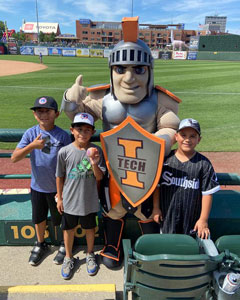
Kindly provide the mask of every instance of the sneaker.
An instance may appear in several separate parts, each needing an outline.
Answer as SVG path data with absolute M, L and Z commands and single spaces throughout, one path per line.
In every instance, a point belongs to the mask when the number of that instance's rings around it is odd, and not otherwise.
M 97 265 L 94 253 L 88 253 L 86 257 L 86 261 L 87 271 L 88 275 L 92 276 L 96 274 L 98 270 L 98 265 Z
M 29 264 L 33 266 L 37 266 L 42 260 L 49 249 L 47 244 L 46 243 L 46 242 L 41 243 L 36 241 L 32 250 L 31 253 L 29 260 Z
M 65 255 L 66 255 L 66 253 L 65 249 L 64 244 L 61 244 L 56 255 L 53 260 L 53 262 L 57 265 L 59 265 L 63 263 Z
M 74 264 L 74 258 L 66 258 L 65 256 L 63 263 L 61 273 L 62 278 L 66 280 L 71 278 L 73 274 Z

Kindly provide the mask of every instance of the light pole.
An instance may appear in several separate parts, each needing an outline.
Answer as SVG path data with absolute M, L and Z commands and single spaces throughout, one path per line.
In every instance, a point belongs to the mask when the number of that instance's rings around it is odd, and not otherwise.
M 36 11 L 37 25 L 37 39 L 39 45 L 39 29 L 38 16 L 38 9 L 37 0 L 36 1 Z
M 131 15 L 133 18 L 133 0 L 132 1 L 132 11 Z

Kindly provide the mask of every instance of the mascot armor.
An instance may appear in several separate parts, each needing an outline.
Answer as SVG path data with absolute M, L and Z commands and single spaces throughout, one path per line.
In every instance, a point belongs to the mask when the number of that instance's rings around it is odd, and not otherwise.
M 110 77 L 110 85 L 104 85 L 88 88 L 82 87 L 82 75 L 78 76 L 74 85 L 64 93 L 62 105 L 62 108 L 71 120 L 77 112 L 87 112 L 93 115 L 95 120 L 100 119 L 103 121 L 103 130 L 105 131 L 115 127 L 121 123 L 127 116 L 131 116 L 139 125 L 149 132 L 165 140 L 165 154 L 169 153 L 172 145 L 175 141 L 174 136 L 179 123 L 178 112 L 178 105 L 181 100 L 170 92 L 159 86 L 154 87 L 153 82 L 153 66 L 154 62 L 149 47 L 142 41 L 138 39 L 138 17 L 131 18 L 123 18 L 122 25 L 124 40 L 119 42 L 113 49 L 109 57 Z M 109 268 L 113 268 L 120 265 L 121 261 L 121 238 L 124 225 L 124 217 L 127 212 L 133 213 L 139 220 L 139 223 L 142 233 L 148 233 L 159 232 L 158 224 L 151 219 L 152 205 L 152 199 L 145 200 L 142 204 L 135 208 L 132 207 L 120 193 L 111 177 L 104 183 L 109 185 L 109 196 L 100 190 L 100 197 L 104 212 L 103 216 L 105 235 L 105 246 L 101 253 L 103 259 L 103 263 Z M 106 202 L 110 198 L 110 205 Z

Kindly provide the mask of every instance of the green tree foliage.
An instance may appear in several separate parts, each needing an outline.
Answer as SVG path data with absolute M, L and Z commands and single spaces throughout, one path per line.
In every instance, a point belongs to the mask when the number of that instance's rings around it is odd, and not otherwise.
M 5 26 L 3 21 L 0 21 L 0 38 L 2 38 L 3 34 L 5 31 Z
M 39 41 L 42 42 L 54 42 L 56 38 L 55 32 L 54 34 L 53 31 L 50 35 L 48 34 L 44 34 L 44 33 L 40 31 L 39 36 Z
M 24 42 L 28 40 L 28 39 L 25 34 L 26 33 L 21 32 L 17 32 L 17 33 L 12 34 L 12 37 L 17 41 L 23 41 Z
M 53 31 L 50 36 L 50 41 L 53 42 L 56 40 L 56 35 Z
M 41 30 L 39 33 L 39 40 L 40 42 L 44 42 L 44 34 Z

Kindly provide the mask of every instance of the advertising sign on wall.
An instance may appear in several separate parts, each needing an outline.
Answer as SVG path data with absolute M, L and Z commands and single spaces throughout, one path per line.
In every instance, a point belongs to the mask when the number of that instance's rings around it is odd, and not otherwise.
M 79 48 L 77 49 L 76 50 L 76 56 L 81 57 L 89 57 L 89 49 L 85 48 Z
M 20 46 L 20 51 L 21 55 L 34 55 L 34 47 L 30 46 L 22 46 L 21 48 Z
M 159 51 L 155 50 L 152 50 L 151 53 L 154 59 L 158 59 L 159 57 Z
M 195 51 L 190 51 L 189 50 L 187 59 L 190 60 L 196 60 L 197 58 L 197 53 L 199 52 Z
M 0 46 L 0 55 L 3 54 L 4 54 L 4 47 L 2 46 Z
M 14 55 L 18 54 L 17 48 L 17 44 L 14 42 L 9 42 L 8 45 L 8 51 L 9 53 Z
M 62 55 L 65 56 L 72 56 L 70 57 L 75 56 L 76 56 L 76 49 L 66 48 L 67 49 L 62 49 Z
M 51 55 L 62 55 L 62 49 L 61 48 L 53 47 L 49 47 L 48 50 L 48 54 Z
M 201 37 L 197 36 L 191 36 L 189 45 L 189 49 L 192 50 L 198 50 L 199 44 L 199 38 Z
M 163 60 L 168 60 L 172 58 L 172 52 L 170 51 L 160 51 L 159 54 L 159 58 Z
M 111 50 L 109 49 L 104 49 L 104 57 L 108 58 L 110 56 Z
M 174 51 L 173 54 L 172 58 L 175 59 L 183 59 L 183 60 L 187 58 L 187 52 L 185 51 Z
M 48 48 L 46 47 L 35 47 L 34 50 L 34 54 L 38 56 L 39 56 L 40 52 L 43 56 L 47 56 L 48 54 Z
M 104 55 L 104 51 L 101 49 L 90 49 L 90 57 L 103 57 Z

